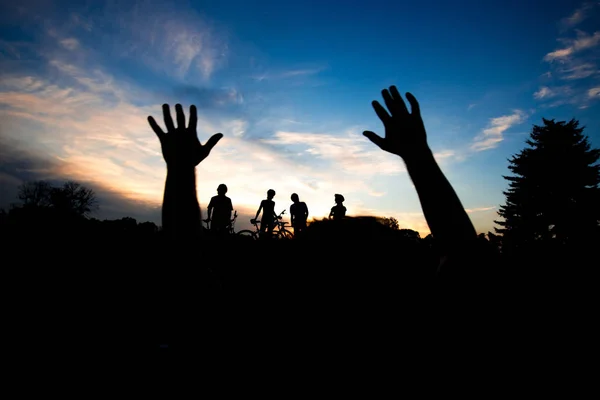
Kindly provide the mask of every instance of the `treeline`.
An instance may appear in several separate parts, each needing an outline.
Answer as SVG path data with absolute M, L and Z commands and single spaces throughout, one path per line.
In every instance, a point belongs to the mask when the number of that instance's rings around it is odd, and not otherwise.
M 33 181 L 24 183 L 19 187 L 17 197 L 19 202 L 11 205 L 8 211 L 0 209 L 0 234 L 6 239 L 30 239 L 54 241 L 68 238 L 86 240 L 108 238 L 121 238 L 156 235 L 160 229 L 154 222 L 139 222 L 130 217 L 113 220 L 99 220 L 90 216 L 100 208 L 96 195 L 93 190 L 73 181 L 68 181 L 59 186 L 46 181 Z

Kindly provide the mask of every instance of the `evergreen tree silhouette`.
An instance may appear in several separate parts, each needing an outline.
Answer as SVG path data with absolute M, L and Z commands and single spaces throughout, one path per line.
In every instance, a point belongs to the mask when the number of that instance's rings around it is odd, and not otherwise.
M 503 236 L 502 241 L 503 252 L 508 253 L 550 245 L 577 245 L 597 238 L 600 218 L 600 198 L 598 185 L 600 181 L 600 165 L 596 164 L 600 156 L 600 149 L 591 149 L 587 136 L 583 135 L 584 127 L 579 127 L 579 121 L 572 119 L 568 122 L 542 119 L 543 125 L 534 125 L 530 137 L 526 142 L 528 146 L 509 160 L 509 168 L 514 176 L 503 176 L 509 183 L 509 189 L 503 193 L 506 197 L 506 203 L 501 206 L 498 213 L 503 220 L 494 222 L 501 227 L 494 229 Z

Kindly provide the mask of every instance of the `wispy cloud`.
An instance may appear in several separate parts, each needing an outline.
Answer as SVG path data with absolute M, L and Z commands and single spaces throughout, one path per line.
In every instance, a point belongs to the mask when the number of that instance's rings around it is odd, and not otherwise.
M 101 52 L 117 59 L 127 59 L 140 63 L 153 70 L 186 81 L 207 81 L 226 61 L 228 54 L 227 33 L 211 21 L 182 5 L 174 6 L 170 3 L 144 0 L 128 3 L 104 2 L 93 14 L 86 16 L 75 9 L 68 20 L 44 21 L 52 26 L 48 31 L 49 35 L 57 38 L 62 47 L 72 51 L 83 47 L 88 43 L 95 44 L 86 47 L 86 52 Z
M 584 62 L 577 64 L 573 62 L 569 65 L 559 70 L 563 74 L 560 79 L 567 80 L 574 80 L 587 78 L 594 75 L 600 74 L 600 70 L 596 64 L 589 62 Z
M 60 39 L 60 44 L 65 48 L 69 50 L 76 50 L 79 46 L 79 41 L 75 38 L 66 38 L 61 40 Z
M 542 107 L 554 107 L 565 104 L 573 105 L 581 108 L 587 108 L 595 98 L 587 94 L 591 87 L 597 86 L 600 75 L 600 70 L 598 66 L 598 60 L 600 60 L 600 30 L 591 34 L 576 28 L 583 20 L 589 17 L 594 9 L 598 8 L 600 2 L 586 2 L 571 14 L 561 20 L 562 34 L 558 41 L 562 43 L 561 47 L 546 54 L 542 60 L 549 63 L 551 71 L 547 73 L 547 81 L 532 95 L 535 99 L 543 102 Z M 569 85 L 564 86 L 564 81 L 568 81 Z
M 318 67 L 302 68 L 291 69 L 280 71 L 266 71 L 255 75 L 251 78 L 258 81 L 273 80 L 277 80 L 308 77 L 314 76 L 326 70 L 327 66 L 316 66 Z
M 588 96 L 591 98 L 596 98 L 600 97 L 600 85 L 599 87 L 595 87 L 588 90 Z
M 555 98 L 559 96 L 564 98 L 572 94 L 573 90 L 571 86 L 556 86 L 551 88 L 547 86 L 542 86 L 539 90 L 534 93 L 534 98 L 539 100 L 542 99 L 548 99 Z
M 492 210 L 496 208 L 495 206 L 491 206 L 489 207 L 483 207 L 471 208 L 467 208 L 464 210 L 468 213 L 474 213 L 487 211 Z
M 523 123 L 527 119 L 527 114 L 521 110 L 514 110 L 512 114 L 502 116 L 490 119 L 488 127 L 483 130 L 474 140 L 473 144 L 471 145 L 471 149 L 475 151 L 481 151 L 491 149 L 497 147 L 499 143 L 504 140 L 504 132 L 511 128 L 512 126 Z
M 588 17 L 590 13 L 596 6 L 600 5 L 600 3 L 596 1 L 588 1 L 584 3 L 571 14 L 560 21 L 560 26 L 562 30 L 570 29 L 578 25 Z
M 554 96 L 554 94 L 553 90 L 546 86 L 542 86 L 538 91 L 534 93 L 534 98 L 538 99 L 550 97 Z
M 336 135 L 321 133 L 295 132 L 283 132 L 279 131 L 274 134 L 272 138 L 264 140 L 264 143 L 279 146 L 294 147 L 303 153 L 322 160 L 326 162 L 331 166 L 358 176 L 371 176 L 377 174 L 396 174 L 404 170 L 402 163 L 398 162 L 397 158 L 373 148 L 372 144 L 366 140 L 363 135 L 356 132 L 351 132 L 347 134 Z
M 573 39 L 562 39 L 567 45 L 561 49 L 555 50 L 547 54 L 544 58 L 545 61 L 561 61 L 573 56 L 577 53 L 597 46 L 600 42 L 600 31 L 595 32 L 591 35 L 577 29 L 577 38 Z
M 316 68 L 298 69 L 285 71 L 279 74 L 280 77 L 290 77 L 301 76 L 312 75 L 317 74 L 325 69 L 324 67 L 318 67 Z

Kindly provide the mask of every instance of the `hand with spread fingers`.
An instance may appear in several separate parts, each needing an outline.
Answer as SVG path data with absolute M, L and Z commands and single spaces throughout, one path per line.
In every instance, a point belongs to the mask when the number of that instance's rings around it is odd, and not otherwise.
M 382 137 L 371 131 L 364 131 L 364 135 L 383 150 L 398 155 L 404 160 L 408 173 L 417 192 L 428 225 L 442 255 L 438 273 L 443 270 L 452 274 L 457 270 L 471 264 L 476 260 L 472 256 L 477 237 L 475 229 L 451 184 L 440 169 L 428 144 L 424 124 L 421 116 L 419 103 L 411 93 L 405 93 L 411 108 L 410 112 L 396 87 L 391 85 L 388 89 L 381 90 L 386 109 L 377 101 L 373 101 L 372 105 L 377 115 L 383 123 L 386 134 Z
M 395 86 L 392 86 L 388 89 L 382 90 L 382 94 L 387 110 L 377 101 L 373 101 L 372 105 L 376 113 L 384 125 L 386 135 L 382 137 L 371 131 L 367 131 L 363 132 L 364 135 L 383 150 L 400 156 L 404 159 L 411 156 L 428 149 L 425 128 L 421 117 L 419 104 L 414 96 L 410 93 L 406 93 L 406 97 L 411 106 L 411 112 L 409 112 L 403 99 Z
M 185 117 L 182 106 L 178 104 L 175 105 L 177 125 L 175 128 L 168 103 L 162 106 L 163 111 L 164 121 L 167 130 L 166 134 L 151 115 L 147 118 L 150 125 L 160 141 L 163 155 L 168 167 L 187 167 L 192 168 L 196 166 L 207 157 L 212 149 L 223 136 L 221 133 L 214 134 L 203 146 L 198 139 L 196 130 L 197 124 L 197 110 L 195 105 L 190 106 L 189 124 L 186 128 Z

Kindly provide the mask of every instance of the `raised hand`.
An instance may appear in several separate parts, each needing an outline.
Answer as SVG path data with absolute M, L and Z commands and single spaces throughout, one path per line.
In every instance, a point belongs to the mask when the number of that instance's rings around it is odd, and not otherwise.
M 195 105 L 190 106 L 189 124 L 186 128 L 185 121 L 185 116 L 181 104 L 176 104 L 175 108 L 176 112 L 177 127 L 175 127 L 171 116 L 170 109 L 168 104 L 163 104 L 162 108 L 167 133 L 164 132 L 152 116 L 148 116 L 148 122 L 160 140 L 163 157 L 168 167 L 173 167 L 194 168 L 209 155 L 211 150 L 223 136 L 221 133 L 214 134 L 203 146 L 198 139 L 196 129 L 197 123 L 197 110 Z
M 387 110 L 377 101 L 373 101 L 372 105 L 376 113 L 383 123 L 385 130 L 385 136 L 381 137 L 372 131 L 363 131 L 364 135 L 383 150 L 400 156 L 404 159 L 424 150 L 428 150 L 425 128 L 420 113 L 420 107 L 415 97 L 410 93 L 406 93 L 406 97 L 411 106 L 411 112 L 409 112 L 403 99 L 395 86 L 392 86 L 388 89 L 382 90 L 382 94 Z

